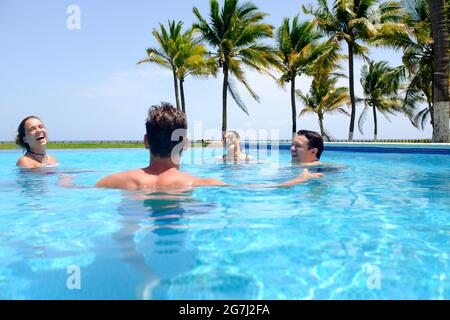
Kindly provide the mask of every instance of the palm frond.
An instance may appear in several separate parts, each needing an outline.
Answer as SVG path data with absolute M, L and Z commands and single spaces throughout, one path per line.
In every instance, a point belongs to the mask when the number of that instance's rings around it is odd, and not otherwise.
M 366 104 L 358 120 L 358 126 L 359 132 L 363 135 L 363 128 L 365 121 L 366 123 L 367 118 L 368 110 L 372 109 Z
M 249 115 L 248 109 L 247 108 L 245 104 L 242 100 L 238 92 L 235 84 L 231 77 L 228 80 L 228 90 L 230 93 L 233 99 L 241 110 L 248 115 Z

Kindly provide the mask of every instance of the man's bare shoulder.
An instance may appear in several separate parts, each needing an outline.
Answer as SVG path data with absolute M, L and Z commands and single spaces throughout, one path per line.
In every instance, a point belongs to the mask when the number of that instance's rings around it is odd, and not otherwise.
M 96 183 L 94 187 L 124 189 L 131 190 L 135 190 L 139 189 L 139 183 L 140 177 L 144 176 L 145 172 L 141 169 L 134 169 L 109 175 L 103 178 Z
M 155 188 L 162 191 L 169 190 L 188 190 L 194 187 L 201 186 L 213 186 L 226 185 L 221 181 L 216 179 L 208 178 L 202 178 L 192 175 L 188 173 L 177 170 L 168 170 L 168 171 L 158 176 L 157 176 Z
M 156 188 L 163 191 L 168 190 L 188 190 L 195 186 L 195 183 L 199 178 L 184 172 L 177 170 L 168 170 L 168 171 L 158 176 L 156 183 Z

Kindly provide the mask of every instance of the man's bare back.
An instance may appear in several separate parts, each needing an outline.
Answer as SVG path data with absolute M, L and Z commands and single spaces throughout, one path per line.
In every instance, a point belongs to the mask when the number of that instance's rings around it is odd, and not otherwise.
M 224 182 L 210 178 L 201 178 L 179 171 L 176 167 L 166 168 L 161 168 L 149 166 L 149 167 L 141 169 L 136 169 L 118 173 L 106 177 L 97 182 L 95 186 L 99 187 L 123 189 L 133 191 L 143 190 L 146 191 L 179 191 L 188 190 L 194 187 L 201 186 L 217 186 L 226 185 Z

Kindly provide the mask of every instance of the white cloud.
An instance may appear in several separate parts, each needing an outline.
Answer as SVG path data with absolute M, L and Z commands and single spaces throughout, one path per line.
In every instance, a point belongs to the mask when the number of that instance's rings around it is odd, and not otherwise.
M 158 86 L 161 82 L 161 78 L 165 82 L 172 79 L 171 72 L 154 65 L 142 65 L 128 70 L 114 71 L 107 75 L 96 84 L 90 87 L 83 88 L 79 91 L 73 94 L 80 97 L 96 98 L 99 97 L 148 97 L 148 88 L 151 86 Z

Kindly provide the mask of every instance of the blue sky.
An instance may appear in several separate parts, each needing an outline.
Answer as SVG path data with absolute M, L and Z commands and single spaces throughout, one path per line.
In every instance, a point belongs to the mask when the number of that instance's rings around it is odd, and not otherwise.
M 186 28 L 195 21 L 191 7 L 196 6 L 205 17 L 208 12 L 209 0 L 183 1 L 170 0 L 162 1 L 139 0 L 121 1 L 91 0 L 42 0 L 38 1 L 12 0 L 0 0 L 0 105 L 2 124 L 0 128 L 0 140 L 13 140 L 17 126 L 24 117 L 32 114 L 41 117 L 47 126 L 52 140 L 140 140 L 145 132 L 144 123 L 148 107 L 166 101 L 174 103 L 173 84 L 170 72 L 151 64 L 137 66 L 136 62 L 145 56 L 145 48 L 157 45 L 150 31 L 160 23 L 166 23 L 168 19 L 184 20 Z M 279 130 L 279 138 L 289 138 L 291 125 L 289 92 L 281 89 L 268 77 L 254 73 L 248 73 L 248 80 L 261 99 L 259 104 L 250 98 L 243 87 L 239 87 L 239 92 L 249 109 L 250 117 L 243 113 L 230 98 L 228 128 L 247 130 L 268 130 Z M 212 133 L 221 129 L 221 78 L 204 80 L 188 78 L 185 83 L 187 111 L 191 134 L 195 138 L 211 138 Z M 270 0 L 254 0 L 260 10 L 270 14 L 265 20 L 277 27 L 284 17 L 291 17 L 299 13 L 303 20 L 309 18 L 301 12 L 301 4 L 316 4 L 316 1 Z M 432 135 L 430 125 L 423 131 L 416 130 L 404 116 L 392 117 L 390 122 L 379 116 L 379 138 L 428 138 Z M 335 138 L 344 139 L 348 133 L 349 118 L 342 116 L 325 116 L 325 126 Z M 371 49 L 371 57 L 376 60 L 386 60 L 393 66 L 401 63 L 400 54 L 390 50 Z M 81 11 L 80 29 L 73 30 L 67 29 L 66 22 L 70 15 L 66 11 L 69 5 L 77 5 Z M 317 118 L 312 115 L 298 119 L 297 127 L 318 130 Z M 363 136 L 355 129 L 355 138 L 372 139 L 372 118 L 368 117 Z M 356 59 L 355 72 L 356 94 L 361 95 L 359 73 L 363 62 Z M 297 80 L 299 90 L 307 91 L 310 82 L 305 76 Z M 197 134 L 192 133 L 195 125 Z M 340 83 L 346 85 L 346 79 Z

